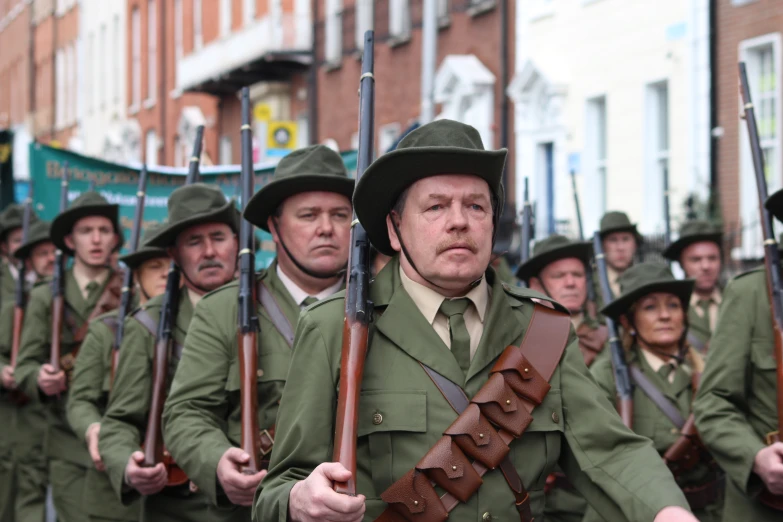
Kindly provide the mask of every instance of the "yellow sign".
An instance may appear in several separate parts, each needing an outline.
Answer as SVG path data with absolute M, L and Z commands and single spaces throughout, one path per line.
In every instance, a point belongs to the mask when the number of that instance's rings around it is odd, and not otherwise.
M 263 103 L 257 103 L 253 108 L 253 115 L 255 120 L 264 122 L 271 120 L 271 108 L 269 104 Z
M 297 122 L 293 121 L 276 121 L 268 123 L 267 144 L 268 149 L 285 149 L 292 150 L 296 148 L 297 138 Z
M 6 163 L 8 160 L 10 156 L 11 152 L 11 145 L 9 144 L 3 144 L 1 145 L 0 146 L 0 163 Z

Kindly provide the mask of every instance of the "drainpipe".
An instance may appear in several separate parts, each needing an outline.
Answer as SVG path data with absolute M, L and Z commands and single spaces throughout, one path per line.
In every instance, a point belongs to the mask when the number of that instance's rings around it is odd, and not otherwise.
M 437 33 L 438 29 L 437 0 L 424 0 L 423 11 L 422 44 L 422 67 L 421 90 L 421 106 L 419 122 L 422 126 L 434 120 L 434 81 L 437 57 Z
M 318 72 L 317 53 L 318 0 L 312 0 L 311 5 L 312 26 L 311 53 L 311 63 L 309 71 L 308 88 L 309 100 L 308 113 L 309 139 L 310 144 L 318 144 L 318 105 L 317 76 Z
M 35 79 L 36 75 L 35 64 L 35 35 L 34 12 L 33 3 L 28 1 L 29 24 L 30 38 L 29 36 L 28 53 L 28 110 L 33 122 L 31 135 L 35 135 L 35 109 L 36 105 L 35 100 Z
M 52 111 L 51 118 L 50 141 L 55 138 L 56 127 L 57 95 L 57 73 L 56 64 L 57 42 L 57 17 L 56 8 L 54 5 L 51 12 L 52 20 L 52 76 L 51 86 L 52 88 Z
M 718 159 L 718 150 L 721 138 L 712 131 L 718 127 L 718 40 L 717 17 L 717 0 L 709 0 L 709 52 L 710 74 L 710 126 L 711 132 L 709 206 L 708 210 L 710 218 L 716 218 L 720 209 L 719 192 Z
M 160 80 L 159 78 L 160 94 L 159 106 L 160 114 L 160 128 L 162 147 L 158 154 L 158 160 L 162 165 L 170 164 L 166 155 L 167 149 L 167 99 L 168 95 L 167 82 L 167 64 L 166 60 L 168 47 L 168 41 L 163 39 L 167 33 L 166 29 L 166 11 L 165 7 L 167 2 L 161 0 L 160 5 L 160 18 L 158 36 L 160 55 Z

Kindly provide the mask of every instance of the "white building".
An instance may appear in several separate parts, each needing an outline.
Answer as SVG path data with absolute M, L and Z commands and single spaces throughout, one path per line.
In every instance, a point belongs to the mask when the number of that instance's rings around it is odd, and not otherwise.
M 668 168 L 673 227 L 679 218 L 685 198 L 692 192 L 705 199 L 710 176 L 710 141 L 708 0 L 661 0 L 654 2 L 631 2 L 624 0 L 521 0 L 517 2 L 516 53 L 516 74 L 507 90 L 515 105 L 517 201 L 522 202 L 523 177 L 529 177 L 531 197 L 537 208 L 537 235 L 540 239 L 569 221 L 568 231 L 576 233 L 570 171 L 573 167 L 580 191 L 585 234 L 591 235 L 605 210 L 625 210 L 643 233 L 663 232 L 663 171 Z
M 78 139 L 71 146 L 82 153 L 111 161 L 124 163 L 141 160 L 141 132 L 138 122 L 126 120 L 127 94 L 127 6 L 125 0 L 80 0 L 79 40 L 79 126 Z

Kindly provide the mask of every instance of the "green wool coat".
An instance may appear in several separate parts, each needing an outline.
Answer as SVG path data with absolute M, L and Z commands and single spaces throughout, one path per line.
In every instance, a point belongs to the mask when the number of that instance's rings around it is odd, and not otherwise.
M 709 342 L 711 337 L 711 330 L 708 315 L 700 316 L 696 311 L 696 306 L 690 306 L 688 310 L 689 334 L 691 334 L 699 340 L 706 346 Z
M 776 398 L 776 363 L 773 351 L 774 346 L 770 303 L 768 299 L 765 270 L 761 268 L 736 277 L 725 289 L 717 324 L 711 339 L 709 356 L 694 406 L 697 427 L 704 441 L 727 474 L 727 489 L 725 513 L 725 520 L 752 520 L 756 522 L 779 521 L 782 514 L 764 506 L 754 497 L 764 487 L 760 477 L 753 473 L 754 457 L 764 447 L 766 434 L 777 429 Z
M 86 446 L 85 438 L 88 427 L 94 423 L 100 423 L 106 408 L 110 387 L 111 364 L 118 314 L 116 310 L 98 317 L 92 321 L 75 362 L 74 373 L 66 409 L 67 418 L 77 437 Z M 118 520 L 137 521 L 139 517 L 139 502 L 125 506 L 116 498 L 107 474 L 91 465 L 86 470 L 84 508 L 90 516 Z M 105 323 L 111 322 L 111 327 Z
M 543 298 L 540 294 L 502 284 L 491 269 L 486 272 L 492 294 L 484 325 L 484 332 L 466 378 L 454 357 L 422 315 L 401 284 L 399 259 L 395 257 L 371 284 L 370 298 L 377 308 L 360 393 L 357 451 L 357 492 L 367 497 L 365 521 L 373 521 L 386 507 L 379 495 L 414 466 L 457 416 L 419 364 L 419 360 L 454 382 L 461 383 L 469 397 L 474 395 L 487 380 L 491 367 L 507 345 L 521 343 L 534 308 L 531 296 Z M 609 520 L 652 521 L 657 512 L 667 505 L 688 505 L 649 441 L 626 429 L 603 392 L 596 386 L 583 362 L 574 334 L 551 380 L 551 389 L 542 404 L 534 410 L 532 423 L 521 439 L 512 442 L 510 457 L 530 494 L 533 516 L 541 518 L 544 507 L 543 489 L 547 475 L 559 465 L 584 496 Z M 306 478 L 318 464 L 332 461 L 334 424 L 339 378 L 344 310 L 344 293 L 310 306 L 300 317 L 292 363 L 277 419 L 277 441 L 268 475 L 263 481 L 254 506 L 254 520 L 286 522 L 289 494 L 296 481 Z M 513 497 L 499 469 L 485 474 L 482 488 L 467 503 L 458 505 L 448 519 L 453 522 L 484 520 L 519 520 Z
M 237 520 L 250 520 L 251 508 L 232 506 L 216 479 L 217 464 L 227 449 L 240 446 L 241 434 L 240 382 L 237 337 L 238 285 L 235 281 L 205 296 L 198 304 L 185 343 L 182 359 L 176 373 L 164 410 L 164 439 L 172 456 L 215 505 L 228 512 L 233 511 Z M 289 367 L 292 351 L 282 335 L 272 323 L 265 308 L 257 305 L 260 332 L 257 338 L 258 370 L 258 420 L 260 430 L 271 428 L 275 425 L 279 404 Z M 259 273 L 256 278 L 263 282 L 272 294 L 291 325 L 295 328 L 301 310 L 276 274 L 276 262 L 269 269 Z
M 632 427 L 635 432 L 651 440 L 660 457 L 681 437 L 679 431 L 663 412 L 658 408 L 639 386 L 634 386 L 633 403 L 634 407 Z M 672 384 L 651 368 L 636 345 L 626 355 L 628 365 L 637 366 L 677 409 L 684 419 L 690 415 L 693 396 L 692 377 L 692 370 L 690 366 L 681 365 L 674 371 L 675 375 Z M 611 360 L 607 359 L 596 363 L 591 369 L 592 373 L 607 399 L 614 402 L 617 396 L 614 373 Z M 706 463 L 700 463 L 694 469 L 681 476 L 681 485 L 702 485 L 710 476 L 710 469 Z M 713 505 L 694 511 L 695 516 L 702 522 L 720 522 L 723 502 L 717 502 Z M 603 519 L 593 509 L 589 508 L 583 522 L 599 521 Z
M 15 280 L 10 271 L 7 261 L 0 260 L 0 306 L 9 303 L 13 306 L 15 291 Z

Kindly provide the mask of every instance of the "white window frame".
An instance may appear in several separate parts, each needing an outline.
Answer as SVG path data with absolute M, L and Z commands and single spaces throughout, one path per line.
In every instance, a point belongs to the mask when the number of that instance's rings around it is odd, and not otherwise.
M 233 148 L 231 136 L 224 135 L 220 137 L 219 151 L 219 155 L 218 159 L 220 165 L 232 165 Z
M 120 31 L 120 18 L 118 14 L 115 14 L 113 18 L 113 36 L 112 61 L 114 68 L 114 72 L 111 79 L 113 90 L 113 100 L 114 104 L 118 104 L 120 99 L 120 87 L 121 75 L 120 68 L 125 62 L 126 58 L 121 50 L 120 40 L 121 36 Z
M 66 48 L 66 59 L 67 91 L 66 97 L 67 97 L 65 112 L 66 126 L 70 126 L 74 124 L 76 120 L 76 111 L 78 100 L 78 91 L 77 87 L 78 75 L 76 57 L 75 42 L 71 42 Z
M 389 0 L 389 32 L 392 37 L 398 39 L 403 39 L 409 37 L 411 33 L 411 11 L 410 0 Z M 439 12 L 438 19 L 442 18 Z
M 139 110 L 141 102 L 141 30 L 140 9 L 137 5 L 132 11 L 131 16 L 131 53 L 132 57 L 131 64 L 131 104 L 129 110 L 132 114 Z
M 224 38 L 230 35 L 232 22 L 232 0 L 220 0 L 219 25 L 220 23 L 220 36 Z
M 249 25 L 255 20 L 256 12 L 256 0 L 243 0 L 243 17 L 245 25 Z
M 555 15 L 555 0 L 532 0 L 529 12 L 529 21 L 534 22 Z
M 342 60 L 342 42 L 343 38 L 342 7 L 342 0 L 325 0 L 325 59 L 328 64 L 339 64 Z
M 195 52 L 201 49 L 203 45 L 203 11 L 202 0 L 193 0 L 193 38 L 194 40 L 193 45 Z
M 386 153 L 390 146 L 396 142 L 402 132 L 402 125 L 396 122 L 383 125 L 378 129 L 378 144 L 377 157 L 379 157 Z
M 645 179 L 644 184 L 644 218 L 641 226 L 645 232 L 656 233 L 663 233 L 664 213 L 664 195 L 663 184 L 664 169 L 668 170 L 670 189 L 672 176 L 669 161 L 669 154 L 671 130 L 670 80 L 666 78 L 648 83 L 645 88 L 645 130 L 643 138 L 644 142 Z M 665 91 L 666 97 L 661 96 Z
M 157 135 L 154 129 L 149 129 L 145 134 L 145 164 L 149 167 L 158 165 L 158 149 L 159 147 Z
M 773 139 L 762 139 L 762 146 L 765 150 L 765 162 L 768 194 L 772 193 L 783 186 L 783 175 L 781 171 L 783 148 L 781 141 L 783 137 L 781 106 L 783 99 L 781 92 L 782 75 L 781 58 L 783 54 L 783 38 L 779 31 L 742 41 L 739 45 L 739 60 L 746 62 L 750 91 L 760 135 L 764 132 L 763 99 L 770 99 L 775 107 Z M 741 250 L 737 255 L 746 258 L 757 258 L 763 256 L 763 238 L 759 224 L 757 190 L 750 146 L 746 123 L 741 121 L 738 144 L 739 152 L 740 216 L 743 225 Z M 772 97 L 764 98 L 760 96 L 758 76 L 760 71 L 759 51 L 771 49 L 772 53 L 771 63 L 774 69 L 770 81 L 774 82 Z M 742 101 L 738 94 L 740 111 L 742 107 Z M 766 151 L 771 151 L 772 161 Z
M 65 106 L 66 102 L 65 97 L 66 93 L 65 82 L 65 58 L 63 49 L 61 48 L 56 50 L 55 59 L 55 83 L 56 87 L 55 108 L 55 127 L 59 129 L 63 127 L 65 123 Z
M 175 55 L 175 59 L 178 61 L 182 59 L 184 55 L 183 32 L 183 9 L 182 4 L 183 0 L 174 0 L 174 33 Z
M 180 167 L 184 166 L 184 160 L 185 156 L 183 151 L 183 147 L 181 139 L 179 135 L 176 135 L 174 139 L 174 167 Z
M 157 23 L 157 5 L 156 0 L 147 0 L 147 96 L 145 100 L 145 106 L 149 107 L 155 104 L 157 85 L 157 32 L 158 28 Z
M 85 65 L 85 83 L 84 81 L 85 90 L 84 94 L 87 104 L 87 114 L 92 115 L 95 105 L 95 99 L 94 92 L 98 87 L 100 72 L 93 66 L 95 43 L 95 34 L 91 32 L 87 38 L 88 43 L 87 52 L 87 57 Z
M 608 163 L 607 158 L 608 154 L 607 107 L 606 95 L 591 97 L 586 101 L 585 114 L 586 131 L 585 136 L 584 173 L 590 195 L 587 199 L 587 205 L 591 207 L 589 213 L 596 216 L 601 216 L 606 212 L 608 203 Z
M 374 2 L 371 0 L 356 0 L 354 18 L 355 16 L 355 34 L 356 48 L 359 50 L 363 49 L 364 45 L 364 36 L 365 32 L 374 28 Z
M 99 105 L 102 111 L 106 108 L 107 102 L 109 96 L 108 92 L 109 88 L 108 83 L 109 83 L 107 63 L 108 63 L 107 56 L 110 50 L 107 44 L 107 27 L 105 23 L 100 26 L 100 45 L 97 51 L 99 55 L 99 69 L 97 81 L 98 85 L 98 93 Z

